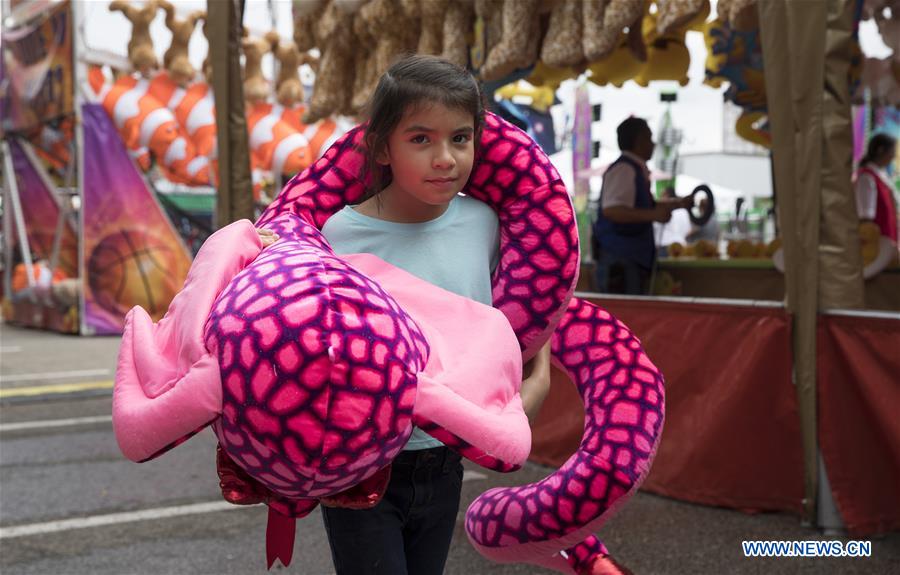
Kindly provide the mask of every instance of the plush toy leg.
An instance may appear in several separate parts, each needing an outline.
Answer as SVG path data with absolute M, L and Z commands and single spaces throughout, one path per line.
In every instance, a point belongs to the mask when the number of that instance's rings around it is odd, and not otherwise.
M 566 550 L 567 560 L 574 571 L 579 575 L 633 575 L 631 571 L 618 563 L 611 557 L 606 547 L 595 535 L 591 535 L 580 543 Z
M 296 527 L 296 519 L 284 515 L 270 506 L 268 513 L 266 536 L 267 569 L 271 569 L 276 559 L 280 560 L 285 567 L 289 566 L 292 559 Z
M 220 479 L 220 487 L 224 500 L 237 505 L 251 505 L 262 503 L 265 499 L 264 487 L 247 474 L 244 470 L 237 466 L 220 445 L 217 445 L 216 459 L 217 473 Z

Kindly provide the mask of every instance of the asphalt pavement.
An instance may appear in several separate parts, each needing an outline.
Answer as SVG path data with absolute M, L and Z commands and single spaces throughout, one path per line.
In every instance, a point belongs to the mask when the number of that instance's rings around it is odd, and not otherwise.
M 207 430 L 156 460 L 138 465 L 121 456 L 111 428 L 111 390 L 119 339 L 75 337 L 0 325 L 0 572 L 4 574 L 265 574 L 265 506 L 234 507 L 221 500 L 215 469 L 215 437 Z M 872 539 L 871 558 L 745 558 L 741 549 L 742 540 L 830 540 L 786 513 L 749 515 L 737 511 L 694 505 L 639 492 L 599 533 L 617 559 L 638 574 L 900 574 L 900 532 Z M 553 470 L 529 463 L 520 471 L 505 475 L 488 472 L 468 462 L 463 487 L 463 505 L 445 573 L 461 575 L 545 573 L 523 564 L 498 565 L 481 558 L 468 542 L 463 529 L 464 508 L 487 488 L 538 481 Z M 274 566 L 271 572 L 325 575 L 334 573 L 318 511 L 298 522 L 293 564 L 289 567 Z

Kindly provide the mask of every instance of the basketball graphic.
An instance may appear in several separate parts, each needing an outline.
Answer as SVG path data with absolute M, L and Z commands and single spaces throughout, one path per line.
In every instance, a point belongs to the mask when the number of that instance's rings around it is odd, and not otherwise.
M 135 304 L 143 307 L 156 322 L 163 316 L 184 279 L 179 254 L 158 237 L 142 231 L 130 230 L 119 230 L 104 237 L 93 250 L 87 263 L 88 281 L 94 299 L 99 306 L 122 318 Z

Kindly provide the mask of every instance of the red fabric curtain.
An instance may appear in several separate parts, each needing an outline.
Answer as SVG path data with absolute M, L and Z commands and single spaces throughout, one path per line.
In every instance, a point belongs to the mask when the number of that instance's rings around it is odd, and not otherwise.
M 848 530 L 854 537 L 900 529 L 900 403 L 900 320 L 868 317 L 820 316 L 818 328 L 818 440 L 835 501 Z
M 612 312 L 638 335 L 650 357 L 665 375 L 667 400 L 665 425 L 659 450 L 643 489 L 686 501 L 751 510 L 785 510 L 800 513 L 803 496 L 803 460 L 796 395 L 791 380 L 792 359 L 789 315 L 782 309 L 741 306 L 598 298 L 589 300 Z M 583 408 L 573 386 L 562 372 L 554 371 L 552 388 L 536 424 L 531 460 L 557 467 L 576 449 L 583 433 Z

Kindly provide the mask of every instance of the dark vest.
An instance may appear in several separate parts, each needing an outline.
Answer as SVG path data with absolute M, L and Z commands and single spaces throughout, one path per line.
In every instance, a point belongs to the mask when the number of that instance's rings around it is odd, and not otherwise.
M 594 246 L 614 257 L 631 261 L 647 269 L 651 269 L 656 253 L 652 223 L 615 223 L 603 216 L 602 203 L 598 208 L 597 217 L 593 226 Z M 635 199 L 634 208 L 653 209 L 656 204 L 651 191 L 651 183 L 638 163 L 624 155 L 612 164 L 609 169 L 621 163 L 630 165 L 634 173 Z

